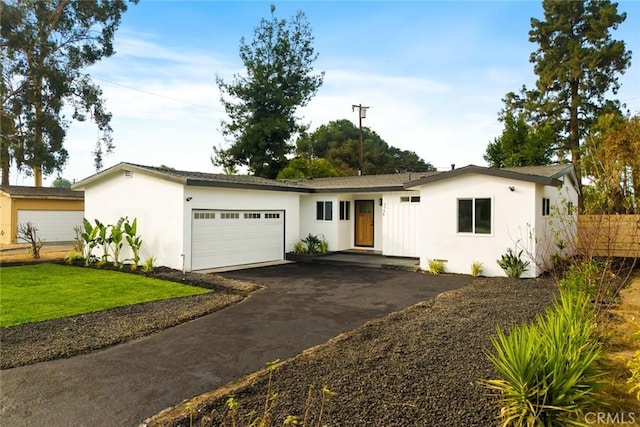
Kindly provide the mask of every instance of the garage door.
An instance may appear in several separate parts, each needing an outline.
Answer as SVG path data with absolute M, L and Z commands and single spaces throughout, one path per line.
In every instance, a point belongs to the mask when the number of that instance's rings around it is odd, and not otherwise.
M 75 237 L 74 227 L 82 225 L 84 215 L 84 211 L 51 211 L 29 210 L 17 210 L 18 224 L 23 224 L 30 222 L 36 227 L 38 237 L 45 242 L 50 242 L 73 241 Z M 18 242 L 23 242 L 20 238 Z
M 193 210 L 192 215 L 192 270 L 230 266 L 280 260 L 284 259 L 284 211 L 261 210 L 243 211 L 209 210 Z

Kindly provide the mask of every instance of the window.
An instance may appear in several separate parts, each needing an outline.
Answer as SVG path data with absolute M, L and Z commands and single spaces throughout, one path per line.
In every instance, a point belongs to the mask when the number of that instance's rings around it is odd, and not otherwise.
M 400 199 L 401 203 L 406 202 L 410 202 L 410 197 L 408 196 L 401 196 Z
M 247 219 L 259 219 L 261 218 L 261 214 L 259 213 L 244 213 L 244 218 Z
M 574 207 L 572 202 L 570 201 L 568 202 L 567 203 L 567 215 L 573 215 L 574 213 Z
M 550 199 L 548 198 L 543 198 L 542 201 L 542 216 L 549 216 L 550 214 Z
M 476 199 L 458 199 L 458 232 L 460 233 L 491 234 L 491 198 L 478 198 Z
M 215 219 L 215 213 L 211 212 L 195 212 L 194 215 L 194 219 Z
M 350 201 L 340 201 L 339 204 L 339 211 L 340 209 L 339 215 L 339 219 L 342 220 L 349 220 L 350 218 Z
M 401 203 L 408 203 L 406 202 L 415 203 L 419 203 L 420 201 L 420 196 L 401 196 L 400 199 Z
M 420 196 L 411 196 L 410 202 L 413 203 L 419 203 L 420 201 Z
M 316 205 L 316 219 L 319 220 L 332 221 L 332 201 L 318 201 Z
M 220 214 L 221 219 L 239 219 L 239 213 L 225 212 L 224 212 Z
M 278 213 L 265 213 L 265 219 L 276 219 L 280 218 L 280 214 Z

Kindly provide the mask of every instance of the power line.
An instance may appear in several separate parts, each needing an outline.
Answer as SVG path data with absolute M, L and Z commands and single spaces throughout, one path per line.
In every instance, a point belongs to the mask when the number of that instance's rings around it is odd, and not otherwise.
M 174 101 L 200 108 L 211 110 L 216 110 L 210 106 L 206 106 L 175 98 L 168 96 L 156 93 L 143 89 L 138 88 L 115 82 L 105 79 L 97 77 L 92 77 L 98 80 L 117 86 L 118 86 L 135 91 L 158 97 L 163 98 Z

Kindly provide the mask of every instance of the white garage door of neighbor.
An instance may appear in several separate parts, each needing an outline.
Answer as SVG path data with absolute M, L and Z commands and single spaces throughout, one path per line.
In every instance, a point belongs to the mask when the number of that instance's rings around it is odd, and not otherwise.
M 192 270 L 206 269 L 279 260 L 284 259 L 284 211 L 259 210 L 245 211 L 201 210 L 193 210 L 192 215 L 192 259 L 191 266 Z
M 62 242 L 73 241 L 75 237 L 74 227 L 82 225 L 84 215 L 84 211 L 54 211 L 32 210 L 17 210 L 18 225 L 30 222 L 37 228 L 37 236 L 44 242 Z M 18 239 L 19 243 L 25 240 Z

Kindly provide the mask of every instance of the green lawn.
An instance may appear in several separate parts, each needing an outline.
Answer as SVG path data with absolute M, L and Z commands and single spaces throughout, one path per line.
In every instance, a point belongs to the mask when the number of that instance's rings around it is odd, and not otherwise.
M 111 271 L 44 263 L 12 267 L 2 267 L 0 271 L 0 328 L 19 324 L 59 318 L 144 302 L 199 294 L 210 292 L 205 289 L 162 280 L 153 279 L 138 275 Z

